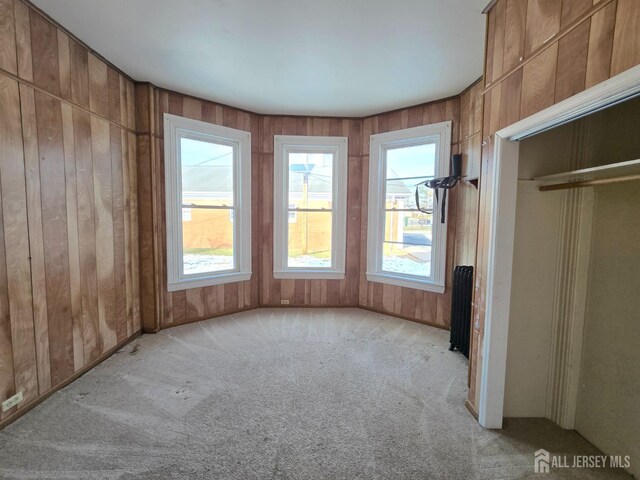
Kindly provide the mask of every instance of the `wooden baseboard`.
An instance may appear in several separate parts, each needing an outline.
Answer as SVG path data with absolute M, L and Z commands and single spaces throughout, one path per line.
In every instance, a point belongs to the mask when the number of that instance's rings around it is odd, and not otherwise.
M 22 407 L 9 417 L 0 421 L 0 431 L 26 413 L 37 406 L 56 392 L 62 389 L 105 360 L 124 346 L 142 335 L 142 330 L 140 330 L 107 351 L 90 363 L 86 365 L 69 377 L 46 392 Z

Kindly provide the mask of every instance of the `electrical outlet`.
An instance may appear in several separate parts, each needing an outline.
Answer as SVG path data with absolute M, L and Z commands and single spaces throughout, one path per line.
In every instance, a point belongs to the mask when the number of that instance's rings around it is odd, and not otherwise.
M 289 300 L 287 299 L 281 299 L 281 304 L 284 305 L 289 305 Z
M 22 391 L 21 391 L 16 394 L 3 402 L 2 403 L 2 412 L 5 412 L 23 401 L 23 395 Z

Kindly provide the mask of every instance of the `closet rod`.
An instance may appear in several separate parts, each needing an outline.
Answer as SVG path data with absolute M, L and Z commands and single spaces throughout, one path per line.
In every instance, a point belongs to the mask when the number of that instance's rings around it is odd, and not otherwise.
M 607 178 L 564 183 L 549 185 L 544 185 L 539 187 L 539 191 L 554 191 L 559 190 L 581 188 L 599 185 L 614 184 L 635 181 L 640 181 L 640 173 L 635 175 L 631 175 Z

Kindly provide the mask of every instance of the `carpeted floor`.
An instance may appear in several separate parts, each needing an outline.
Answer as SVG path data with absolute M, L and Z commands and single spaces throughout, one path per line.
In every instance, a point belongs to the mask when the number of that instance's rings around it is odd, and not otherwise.
M 448 332 L 357 309 L 262 309 L 176 328 L 140 338 L 0 432 L 0 479 L 136 479 L 485 479 L 530 478 L 596 479 L 631 478 L 620 471 L 558 469 L 547 475 L 533 474 L 533 453 L 540 447 L 562 455 L 599 453 L 575 432 L 564 431 L 545 420 L 511 420 L 502 431 L 483 430 L 465 408 L 467 368 L 464 356 L 447 350 Z

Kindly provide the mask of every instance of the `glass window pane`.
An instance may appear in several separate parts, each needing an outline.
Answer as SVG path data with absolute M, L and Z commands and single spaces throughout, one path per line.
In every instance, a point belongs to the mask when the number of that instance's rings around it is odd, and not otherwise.
M 297 268 L 331 268 L 332 232 L 332 212 L 297 212 L 295 220 L 288 223 L 288 259 L 287 266 Z
M 395 273 L 415 275 L 418 276 L 429 277 L 431 273 L 431 246 L 427 246 L 403 244 L 383 242 L 383 253 L 382 270 Z
M 233 147 L 189 138 L 180 138 L 182 185 L 183 205 L 233 205 Z
M 333 153 L 289 153 L 288 158 L 289 178 L 288 193 L 289 191 L 288 204 L 294 204 L 299 208 L 331 208 L 332 202 Z
M 385 208 L 389 209 L 393 208 L 398 209 L 417 209 L 415 198 L 416 185 L 421 182 L 427 179 L 425 176 L 408 181 L 390 180 L 386 182 L 386 197 Z M 424 187 L 420 187 L 420 192 L 426 189 L 432 192 L 432 190 Z M 421 195 L 421 206 L 423 206 L 424 200 L 423 195 Z
M 385 186 L 386 200 L 386 208 L 407 209 L 417 209 L 415 198 L 416 184 L 433 177 L 435 162 L 435 144 L 425 144 L 415 146 L 395 148 L 386 150 L 386 182 Z
M 419 197 L 420 207 L 423 210 L 433 210 L 434 206 L 434 190 L 425 186 L 426 185 L 421 185 L 417 188 Z M 415 205 L 415 195 L 413 202 Z
M 424 144 L 406 147 L 391 148 L 386 150 L 386 178 L 389 180 L 416 177 L 428 177 L 434 175 L 436 146 L 435 143 Z M 412 180 L 402 180 L 414 186 L 416 182 Z
M 385 212 L 385 226 L 383 264 L 383 270 L 399 273 L 426 276 L 430 276 L 432 233 L 432 215 L 418 212 Z
M 432 239 L 432 215 L 419 212 L 386 212 L 385 217 L 385 231 L 384 240 L 387 242 L 394 242 L 430 246 Z
M 183 232 L 183 266 L 185 275 L 234 270 L 233 241 L 233 225 L 231 209 L 214 209 L 192 208 L 183 210 L 182 224 Z M 190 210 L 190 215 L 185 215 L 185 210 Z

